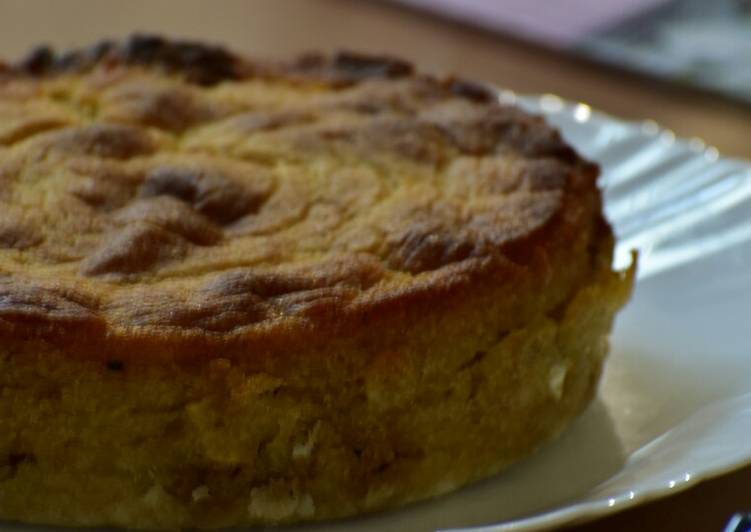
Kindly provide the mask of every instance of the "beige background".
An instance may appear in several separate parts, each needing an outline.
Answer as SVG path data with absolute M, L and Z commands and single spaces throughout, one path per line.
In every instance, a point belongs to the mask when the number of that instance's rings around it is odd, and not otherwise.
M 13 61 L 41 42 L 63 47 L 86 44 L 101 38 L 122 36 L 139 29 L 223 43 L 244 52 L 267 57 L 284 57 L 307 50 L 344 48 L 393 53 L 413 60 L 433 72 L 452 72 L 467 77 L 484 80 L 521 92 L 556 93 L 569 99 L 582 101 L 620 117 L 635 119 L 653 119 L 682 136 L 699 137 L 718 147 L 723 154 L 751 158 L 751 109 L 718 97 L 595 66 L 530 46 L 375 1 L 347 0 L 140 0 L 116 1 L 94 0 L 0 0 L 0 57 Z M 720 530 L 733 511 L 751 508 L 751 468 L 746 468 L 662 501 L 640 507 L 580 528 L 584 531 L 679 530 Z

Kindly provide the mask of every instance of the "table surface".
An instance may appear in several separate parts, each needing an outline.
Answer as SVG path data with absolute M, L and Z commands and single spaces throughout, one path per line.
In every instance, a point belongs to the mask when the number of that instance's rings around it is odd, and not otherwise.
M 751 158 L 751 109 L 719 97 L 598 66 L 515 41 L 381 2 L 344 0 L 227 0 L 208 2 L 193 0 L 102 2 L 95 0 L 34 0 L 30 1 L 0 0 L 0 56 L 15 59 L 42 42 L 61 47 L 85 44 L 101 38 L 123 36 L 137 30 L 210 40 L 256 55 L 283 58 L 308 50 L 352 49 L 397 54 L 412 60 L 426 70 L 484 80 L 522 93 L 554 93 L 626 119 L 653 119 L 683 137 L 698 137 L 717 147 L 723 155 Z M 583 531 L 680 530 L 719 531 L 734 511 L 751 508 L 751 466 L 699 485 L 687 491 L 576 528 Z

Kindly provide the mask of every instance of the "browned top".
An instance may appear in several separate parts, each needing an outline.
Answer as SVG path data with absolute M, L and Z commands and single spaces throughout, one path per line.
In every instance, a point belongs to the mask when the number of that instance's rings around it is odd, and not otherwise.
M 333 57 L 307 56 L 287 65 L 250 62 L 216 48 L 139 37 L 122 44 L 109 43 L 60 56 L 43 49 L 17 65 L 0 67 L 0 333 L 54 329 L 73 335 L 78 325 L 110 334 L 237 335 L 254 331 L 272 335 L 327 327 L 399 305 L 422 312 L 459 290 L 484 289 L 482 283 L 504 283 L 507 272 L 536 268 L 569 247 L 569 253 L 588 252 L 572 240 L 590 239 L 601 219 L 595 167 L 583 162 L 544 121 L 498 103 L 487 90 L 465 82 L 416 75 L 405 61 L 341 54 Z

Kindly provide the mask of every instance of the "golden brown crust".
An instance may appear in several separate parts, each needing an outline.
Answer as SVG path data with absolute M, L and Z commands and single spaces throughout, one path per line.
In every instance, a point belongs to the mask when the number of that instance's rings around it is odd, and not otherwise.
M 495 102 L 483 88 L 453 79 L 442 80 L 413 74 L 411 66 L 399 60 L 342 54 L 332 57 L 308 56 L 289 64 L 256 64 L 215 48 L 142 37 L 60 56 L 41 51 L 0 77 L 0 113 L 14 115 L 0 134 L 0 335 L 46 331 L 60 341 L 82 327 L 117 342 L 136 338 L 168 343 L 187 336 L 219 342 L 245 338 L 272 343 L 298 335 L 327 337 L 338 329 L 355 335 L 359 323 L 393 314 L 417 317 L 425 310 L 477 296 L 488 278 L 497 286 L 514 285 L 521 276 L 540 282 L 557 274 L 551 266 L 591 245 L 601 223 L 595 166 L 581 160 L 544 121 Z M 566 296 L 588 273 L 585 264 L 567 276 L 557 298 Z

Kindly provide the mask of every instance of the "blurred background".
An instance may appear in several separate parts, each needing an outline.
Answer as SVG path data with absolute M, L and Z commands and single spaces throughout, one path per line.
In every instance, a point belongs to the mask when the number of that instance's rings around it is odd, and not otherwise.
M 608 1 L 594 0 L 503 0 L 499 1 L 467 0 L 397 0 L 403 4 L 430 11 L 496 32 L 507 33 L 529 42 L 576 54 L 616 67 L 643 73 L 691 87 L 706 89 L 751 104 L 751 0 L 637 0 Z
M 682 137 L 701 138 L 724 155 L 751 158 L 751 2 L 739 0 L 212 0 L 0 0 L 0 59 L 11 62 L 42 43 L 61 48 L 85 45 L 100 39 L 125 36 L 139 30 L 222 44 L 244 53 L 267 58 L 287 58 L 309 50 L 349 49 L 393 54 L 412 60 L 424 70 L 481 80 L 522 93 L 553 93 L 630 120 L 652 119 Z M 751 508 L 751 468 L 746 468 L 665 500 L 643 506 L 580 528 L 584 530 L 719 530 L 734 511 Z

